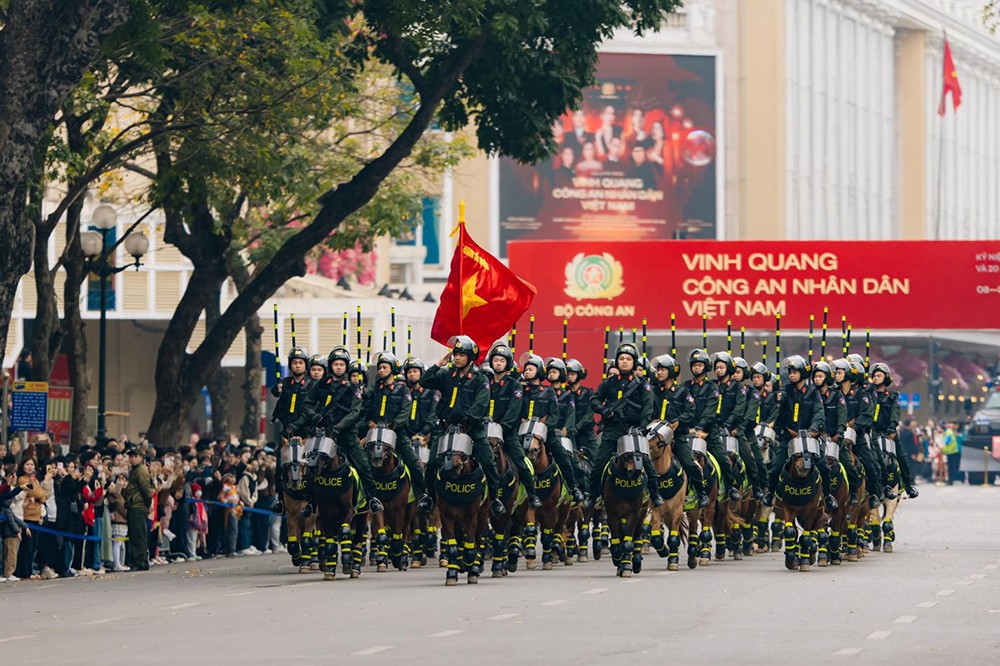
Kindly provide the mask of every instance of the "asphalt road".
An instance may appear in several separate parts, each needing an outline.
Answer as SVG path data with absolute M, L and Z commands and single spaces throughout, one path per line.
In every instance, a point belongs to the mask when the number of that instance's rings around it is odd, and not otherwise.
M 647 556 L 643 573 L 631 579 L 616 578 L 609 558 L 548 571 L 523 569 L 499 581 L 484 576 L 479 586 L 445 587 L 443 570 L 436 568 L 377 574 L 367 568 L 360 579 L 322 582 L 318 573 L 297 574 L 284 556 L 260 556 L 158 567 L 149 573 L 0 585 L 0 657 L 6 664 L 61 663 L 318 664 L 332 662 L 395 665 L 417 661 L 429 664 L 628 664 L 650 660 L 680 664 L 848 663 L 941 664 L 968 657 L 987 664 L 1000 662 L 1000 488 L 936 488 L 924 485 L 919 499 L 903 502 L 896 516 L 896 553 L 874 553 L 860 562 L 806 572 L 788 572 L 779 553 L 671 573 L 656 555 Z

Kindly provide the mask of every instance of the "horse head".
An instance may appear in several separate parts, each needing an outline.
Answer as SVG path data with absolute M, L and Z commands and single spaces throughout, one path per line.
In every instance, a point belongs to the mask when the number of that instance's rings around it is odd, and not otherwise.
M 490 420 L 487 424 L 487 440 L 495 458 L 501 457 L 504 440 L 503 428 L 500 424 Z
M 538 459 L 544 448 L 547 437 L 547 426 L 537 418 L 532 418 L 520 424 L 518 436 L 527 457 L 533 461 Z
M 289 439 L 283 439 L 279 454 L 281 471 L 294 483 L 300 482 L 304 474 L 306 466 L 315 445 L 315 437 L 304 440 L 297 435 Z
M 674 431 L 666 421 L 659 420 L 651 423 L 646 427 L 648 446 L 651 457 L 655 460 L 666 454 L 670 453 L 670 445 L 673 441 L 674 437 Z
M 467 434 L 462 432 L 458 426 L 450 426 L 446 432 L 440 438 L 438 444 L 439 455 L 443 458 L 442 471 L 446 476 L 459 476 L 472 470 L 472 457 L 473 442 L 471 437 Z
M 388 467 L 395 462 L 396 433 L 383 424 L 379 424 L 370 429 L 365 439 L 364 447 L 370 459 L 377 468 Z
M 707 441 L 703 438 L 696 436 L 692 436 L 691 439 L 692 455 L 695 462 L 697 464 L 704 470 L 705 470 L 708 460 L 707 445 Z
M 830 469 L 834 470 L 838 469 L 840 450 L 840 445 L 836 442 L 826 438 L 825 444 L 827 464 Z
M 772 454 L 772 447 L 776 439 L 776 433 L 772 428 L 764 424 L 760 424 L 755 429 L 755 435 L 760 448 L 762 457 L 765 463 L 770 463 Z
M 794 477 L 803 478 L 813 473 L 813 456 L 819 456 L 820 452 L 819 441 L 809 435 L 807 431 L 801 430 L 799 434 L 788 442 L 789 473 Z
M 636 474 L 641 474 L 644 468 L 642 456 L 648 456 L 650 452 L 649 441 L 642 431 L 636 428 L 630 428 L 628 432 L 618 439 L 615 459 L 618 467 L 631 475 Z

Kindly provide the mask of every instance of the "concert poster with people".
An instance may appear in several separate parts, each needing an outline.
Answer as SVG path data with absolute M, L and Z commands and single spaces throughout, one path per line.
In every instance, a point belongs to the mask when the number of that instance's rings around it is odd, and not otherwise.
M 642 240 L 684 238 L 712 239 L 716 238 L 718 177 L 717 171 L 716 58 L 712 56 L 601 53 L 595 86 L 584 91 L 579 108 L 569 110 L 552 125 L 556 151 L 550 158 L 534 165 L 523 165 L 504 157 L 499 164 L 500 254 L 505 257 L 508 240 Z

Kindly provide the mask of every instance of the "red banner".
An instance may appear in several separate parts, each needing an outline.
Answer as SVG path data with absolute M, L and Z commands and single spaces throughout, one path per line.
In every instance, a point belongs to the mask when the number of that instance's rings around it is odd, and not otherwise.
M 538 332 L 561 330 L 562 318 L 568 319 L 571 336 L 590 345 L 599 344 L 605 326 L 632 328 L 648 317 L 650 329 L 668 329 L 671 313 L 676 313 L 678 329 L 700 330 L 703 313 L 708 316 L 709 326 L 716 332 L 731 319 L 735 328 L 773 330 L 776 314 L 781 313 L 783 329 L 807 329 L 810 313 L 819 317 L 824 306 L 829 307 L 831 326 L 839 327 L 842 315 L 857 329 L 908 330 L 1000 329 L 1000 241 L 931 241 L 842 242 L 752 241 L 731 242 L 699 241 L 607 242 L 512 242 L 509 246 L 510 267 L 522 278 L 540 287 L 532 307 Z

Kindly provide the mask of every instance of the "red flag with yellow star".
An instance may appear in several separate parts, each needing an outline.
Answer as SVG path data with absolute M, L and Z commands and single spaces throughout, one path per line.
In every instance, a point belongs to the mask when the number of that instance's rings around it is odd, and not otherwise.
M 951 50 L 950 44 L 946 36 L 944 42 L 943 71 L 943 86 L 939 105 L 938 114 L 944 116 L 946 111 L 946 97 L 950 92 L 952 96 L 953 107 L 956 112 L 961 102 L 962 90 L 958 77 Z
M 431 337 L 445 346 L 453 335 L 467 335 L 478 343 L 481 355 L 499 338 L 505 334 L 529 307 L 537 291 L 534 286 L 522 280 L 500 261 L 482 248 L 469 236 L 465 225 L 463 203 L 457 229 L 458 241 L 452 260 L 448 280 L 442 293 L 431 331 Z

